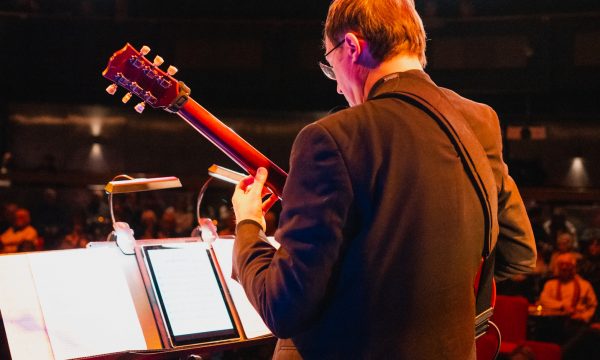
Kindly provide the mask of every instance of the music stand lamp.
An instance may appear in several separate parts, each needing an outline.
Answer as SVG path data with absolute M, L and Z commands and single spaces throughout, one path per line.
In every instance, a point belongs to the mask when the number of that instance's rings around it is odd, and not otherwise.
M 112 224 L 114 230 L 107 236 L 107 241 L 116 241 L 117 245 L 124 254 L 133 256 L 135 240 L 133 232 L 128 223 L 124 222 L 117 222 L 115 219 L 113 205 L 113 194 L 117 194 L 137 192 L 157 190 L 182 187 L 180 180 L 175 177 L 143 178 L 134 178 L 124 174 L 115 176 L 105 187 L 105 190 L 108 195 L 108 199 Z

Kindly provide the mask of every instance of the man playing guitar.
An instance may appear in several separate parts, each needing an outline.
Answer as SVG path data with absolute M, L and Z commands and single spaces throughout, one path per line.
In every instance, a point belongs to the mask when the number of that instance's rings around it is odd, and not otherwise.
M 335 0 L 330 7 L 324 30 L 325 59 L 320 65 L 326 76 L 337 81 L 337 89 L 351 106 L 305 127 L 295 140 L 290 159 L 290 171 L 283 190 L 280 223 L 274 238 L 282 244 L 277 251 L 265 241 L 261 192 L 270 172 L 262 168 L 239 184 L 232 199 L 238 223 L 234 251 L 234 274 L 274 335 L 280 338 L 273 358 L 345 359 L 350 358 L 475 359 L 475 298 L 473 287 L 482 257 L 495 252 L 495 276 L 498 280 L 534 269 L 536 255 L 533 234 L 520 196 L 502 158 L 501 132 L 497 116 L 489 106 L 473 102 L 434 84 L 425 71 L 425 32 L 412 0 Z

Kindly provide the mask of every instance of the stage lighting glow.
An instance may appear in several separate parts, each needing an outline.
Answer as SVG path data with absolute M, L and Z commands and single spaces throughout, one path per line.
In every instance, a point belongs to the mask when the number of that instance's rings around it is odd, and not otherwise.
M 584 159 L 579 156 L 572 158 L 569 171 L 566 178 L 566 182 L 568 186 L 577 187 L 585 187 L 589 186 L 589 178 L 585 164 Z
M 91 118 L 90 125 L 91 135 L 95 137 L 99 137 L 101 135 L 102 125 L 102 120 L 99 118 L 93 118 L 92 120 Z

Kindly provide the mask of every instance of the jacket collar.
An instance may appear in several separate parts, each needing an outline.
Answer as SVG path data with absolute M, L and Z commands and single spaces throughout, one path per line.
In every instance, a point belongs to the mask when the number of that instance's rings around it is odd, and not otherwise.
M 409 70 L 409 71 L 393 73 L 380 78 L 373 86 L 370 90 L 367 100 L 384 93 L 400 91 L 405 88 L 404 84 L 408 81 L 425 81 L 435 85 L 435 84 L 431 79 L 428 74 L 421 70 Z

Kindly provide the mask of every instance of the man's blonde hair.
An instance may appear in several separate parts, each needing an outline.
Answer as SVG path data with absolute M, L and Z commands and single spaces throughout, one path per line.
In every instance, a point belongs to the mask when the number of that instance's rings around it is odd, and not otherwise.
M 426 65 L 425 49 L 426 45 L 426 37 L 422 21 L 417 12 L 413 0 L 334 0 L 330 5 L 325 25 L 324 34 L 334 43 L 341 41 L 341 37 L 347 32 L 354 32 L 367 41 L 372 56 L 380 62 L 399 54 L 413 55 L 418 57 L 422 65 Z

